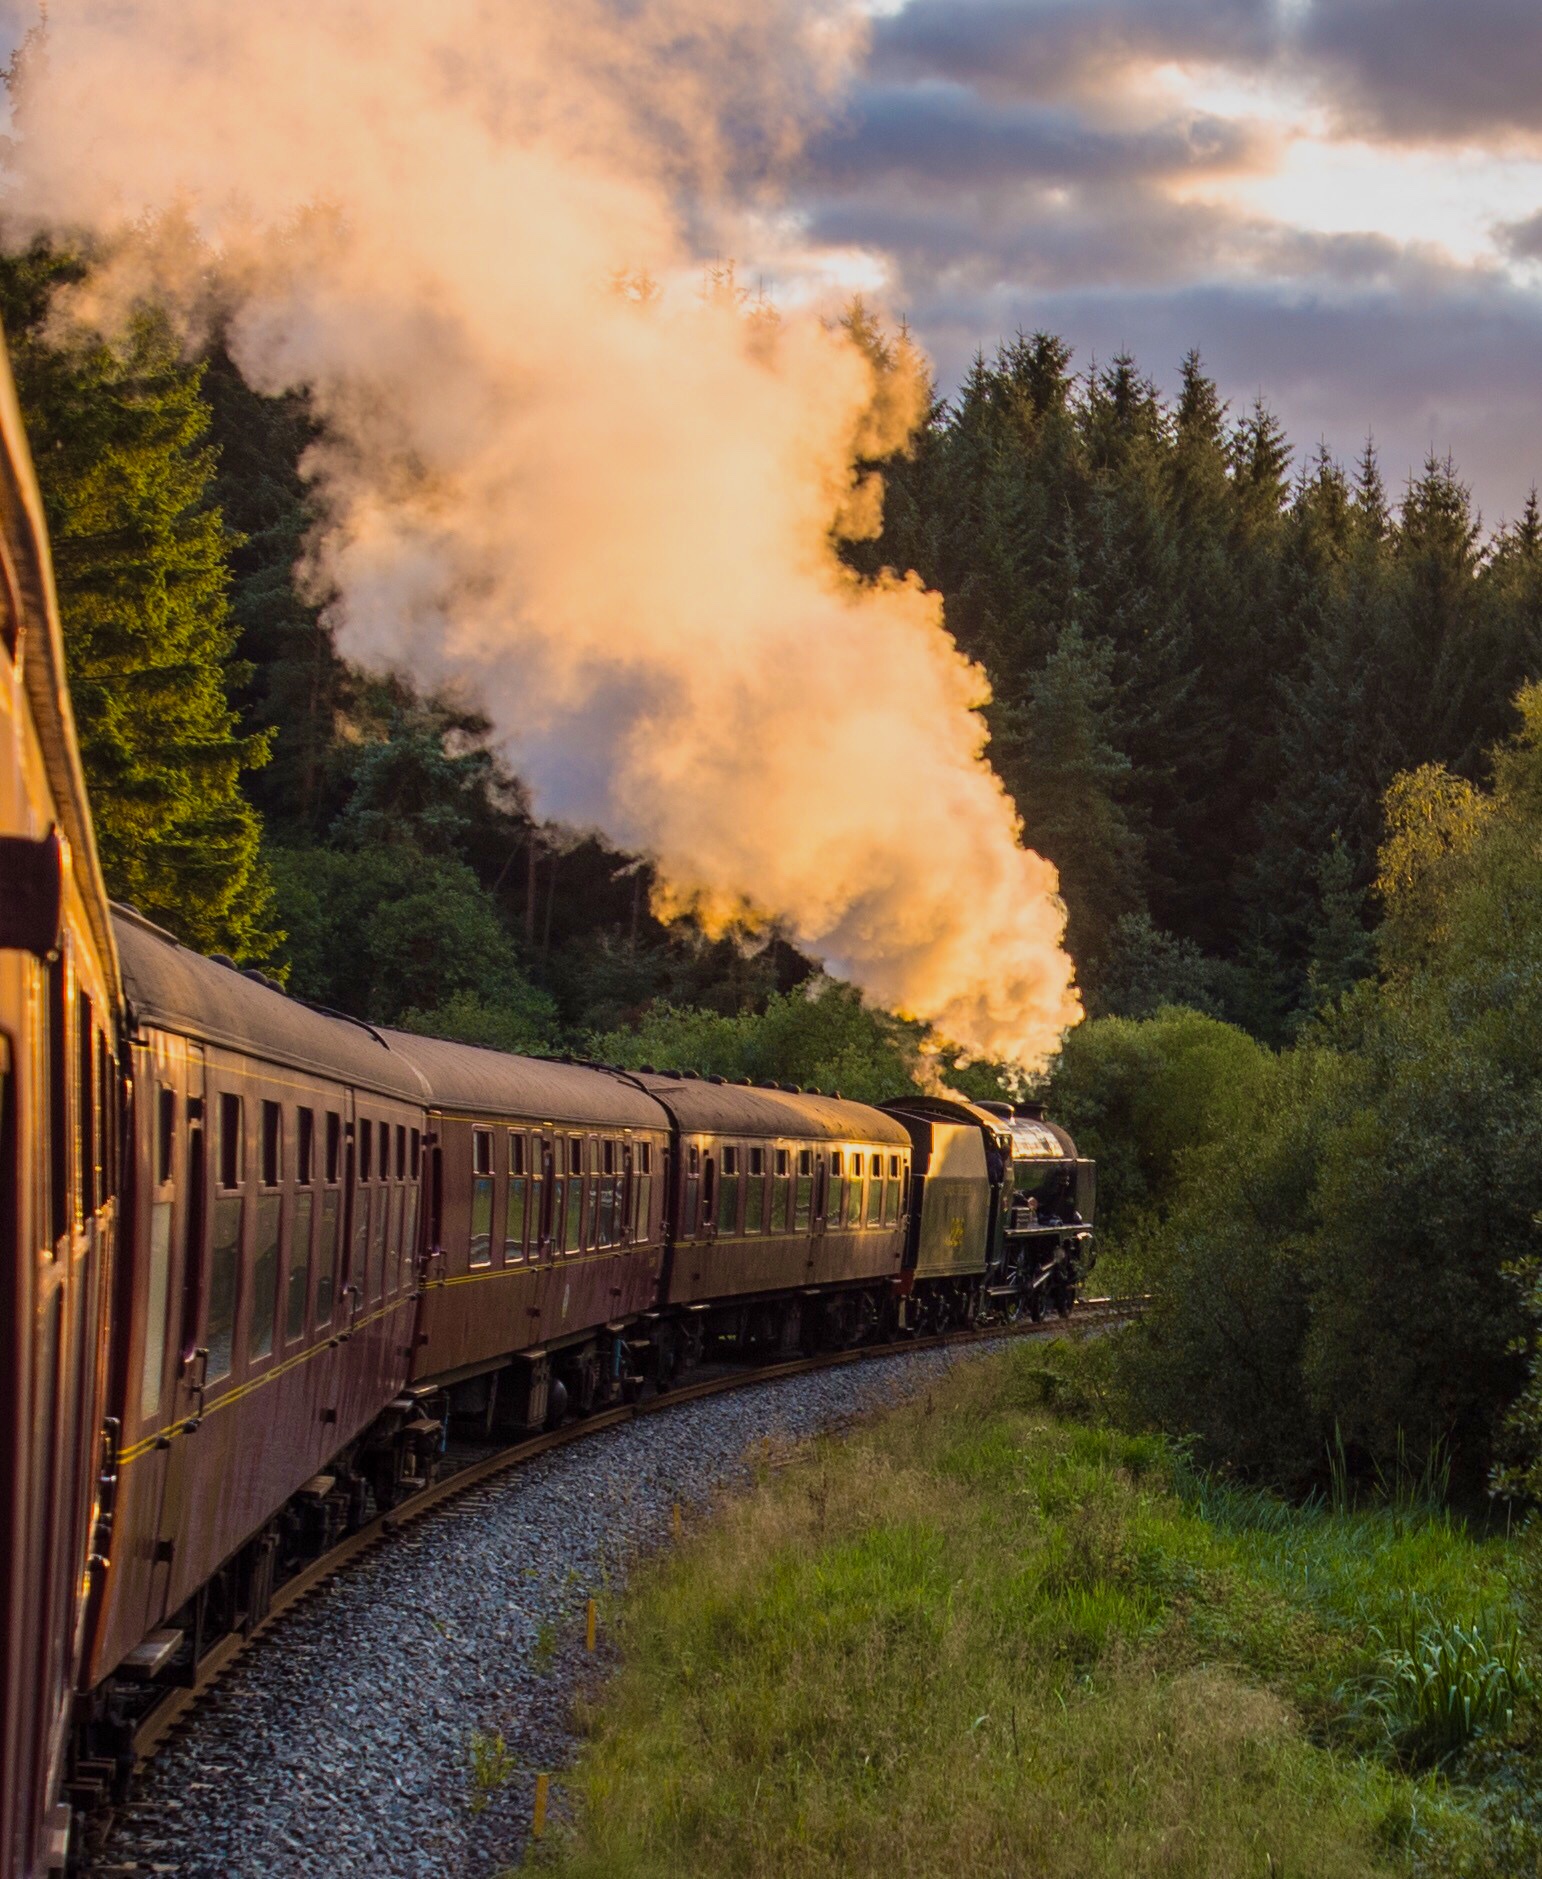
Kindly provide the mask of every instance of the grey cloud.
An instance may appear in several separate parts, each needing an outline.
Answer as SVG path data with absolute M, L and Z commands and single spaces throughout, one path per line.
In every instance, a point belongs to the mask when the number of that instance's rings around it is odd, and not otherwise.
M 1482 134 L 1542 132 L 1542 7 L 1534 0 L 1317 0 L 1300 27 L 1295 56 L 1308 72 L 1319 72 L 1345 118 L 1361 130 L 1402 138 L 1456 138 Z
M 1039 98 L 1057 97 L 1080 88 L 1092 74 L 1138 57 L 1206 57 L 1252 62 L 1268 55 L 1279 41 L 1274 0 L 912 0 L 902 11 L 879 22 L 874 33 L 872 68 L 877 75 L 903 79 L 936 76 L 972 84 L 983 91 Z
M 1499 225 L 1500 239 L 1508 252 L 1517 258 L 1542 260 L 1542 209 L 1526 219 Z
M 982 187 L 1029 178 L 1051 183 L 1145 178 L 1243 165 L 1254 156 L 1254 141 L 1247 126 L 1201 112 L 1131 131 L 1105 130 L 1062 107 L 990 101 L 958 83 L 929 80 L 918 84 L 870 84 L 857 93 L 842 125 L 814 144 L 809 161 L 827 184 L 838 189 L 884 177 L 905 179 L 924 188 Z
M 1535 0 L 1310 0 L 1301 10 L 1273 0 L 912 0 L 902 11 L 877 23 L 871 63 L 874 75 L 891 80 L 946 79 L 971 85 L 983 95 L 1048 100 L 1090 96 L 1100 78 L 1142 61 L 1202 60 L 1255 70 L 1273 62 L 1316 89 L 1341 122 L 1362 134 L 1400 139 L 1458 139 L 1480 134 L 1542 134 L 1542 6 Z

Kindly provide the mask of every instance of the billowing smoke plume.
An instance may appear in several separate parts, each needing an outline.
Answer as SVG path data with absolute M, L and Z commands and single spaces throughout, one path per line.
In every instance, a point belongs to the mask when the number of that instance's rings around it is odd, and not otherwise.
M 1033 1063 L 1077 1016 L 1053 867 L 1021 847 L 1011 805 L 982 757 L 984 681 L 941 629 L 938 601 L 910 578 L 864 588 L 841 570 L 830 533 L 874 508 L 852 462 L 896 443 L 919 413 L 903 371 L 879 383 L 863 353 L 814 306 L 755 317 L 729 294 L 702 294 L 702 255 L 737 253 L 745 276 L 796 237 L 778 214 L 772 184 L 810 124 L 833 106 L 860 42 L 851 8 L 830 0 L 51 0 L 45 39 L 24 64 L 7 198 L 8 225 L 84 234 L 104 261 L 75 311 L 104 325 L 146 291 L 197 317 L 218 301 L 239 367 L 260 390 L 310 387 L 329 439 L 309 463 L 328 517 L 311 569 L 351 655 L 469 691 L 489 710 L 545 816 L 596 829 L 657 862 L 663 911 L 695 908 L 710 925 L 772 919 L 834 971 L 970 1049 Z

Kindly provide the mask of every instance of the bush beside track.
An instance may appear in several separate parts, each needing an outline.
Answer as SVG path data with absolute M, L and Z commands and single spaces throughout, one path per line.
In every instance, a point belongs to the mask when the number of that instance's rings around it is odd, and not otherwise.
M 636 1578 L 615 1619 L 624 1666 L 586 1717 L 590 1742 L 570 1784 L 577 1825 L 527 1856 L 574 1879 L 688 1872 L 749 1875 L 1042 1874 L 1061 1879 L 1140 1873 L 1204 1876 L 1534 1873 L 1542 1840 L 1527 1797 L 1536 1725 L 1527 1686 L 1526 1545 L 1474 1535 L 1405 1481 L 1375 1504 L 1297 1507 L 1197 1475 L 1164 1439 L 1126 1434 L 1090 1415 L 1077 1360 L 1029 1343 L 958 1369 L 915 1404 L 765 1472 L 758 1489 Z M 1435 1690 L 1413 1691 L 1404 1661 L 1460 1627 L 1490 1667 L 1509 1661 L 1511 1688 L 1464 1743 L 1427 1730 Z

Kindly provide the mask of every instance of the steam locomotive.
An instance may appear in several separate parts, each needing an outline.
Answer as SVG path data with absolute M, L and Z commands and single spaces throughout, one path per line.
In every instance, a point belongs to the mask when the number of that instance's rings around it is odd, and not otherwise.
M 0 372 L 0 1218 L 4 1359 L 0 1369 L 0 1839 L 7 1871 L 39 1876 L 69 1863 L 73 1819 L 127 1779 L 134 1722 L 165 1685 L 188 1681 L 220 1640 L 262 1619 L 276 1585 L 335 1538 L 428 1482 L 452 1428 L 508 1436 L 672 1384 L 701 1360 L 806 1351 L 1069 1307 L 1092 1258 L 1093 1171 L 1066 1134 L 1031 1110 L 909 1095 L 877 1108 L 794 1087 L 522 1057 L 390 1031 L 307 1007 L 260 974 L 196 955 L 130 909 L 108 906 L 76 752 L 45 535 L 9 376 Z

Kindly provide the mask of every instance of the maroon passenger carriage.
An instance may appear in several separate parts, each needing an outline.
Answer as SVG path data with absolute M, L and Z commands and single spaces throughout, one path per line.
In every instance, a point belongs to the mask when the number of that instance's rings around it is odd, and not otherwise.
M 648 1073 L 635 1080 L 667 1110 L 677 1133 L 671 1209 L 672 1236 L 660 1296 L 659 1362 L 666 1375 L 713 1347 L 763 1351 L 849 1341 L 893 1324 L 901 1277 L 911 1144 L 905 1129 L 881 1111 L 833 1096 L 670 1073 Z
M 392 1032 L 391 1047 L 419 1071 L 430 1094 L 430 1215 L 413 1380 L 452 1388 L 456 1416 L 506 1431 L 536 1427 L 570 1405 L 583 1413 L 620 1395 L 633 1373 L 634 1323 L 653 1309 L 664 1250 L 669 1116 L 630 1080 L 575 1064 L 523 1057 Z
M 402 1391 L 412 1351 L 424 1090 L 416 1071 L 367 1026 L 314 1012 L 253 975 L 196 955 L 129 911 L 116 912 L 126 995 L 127 1066 L 133 1095 L 125 1253 L 114 1298 L 110 1408 L 122 1431 L 110 1571 L 95 1609 L 87 1681 L 112 1673 L 149 1682 L 179 1659 L 192 1662 L 221 1631 L 262 1617 L 281 1551 L 302 1542 L 306 1524 L 334 1531 L 361 1514 L 368 1473 L 351 1449 Z M 321 1486 L 322 1466 L 342 1454 L 351 1464 Z M 275 1518 L 311 1482 L 307 1505 Z
M 0 1870 L 29 1876 L 58 1869 L 67 1855 L 70 1815 L 61 1795 L 72 1694 L 78 1674 L 88 1588 L 102 1579 L 96 1548 L 111 1484 L 102 1444 L 104 1323 L 116 1228 L 118 1078 L 114 1059 L 118 969 L 75 738 L 41 508 L 7 367 L 0 357 Z

